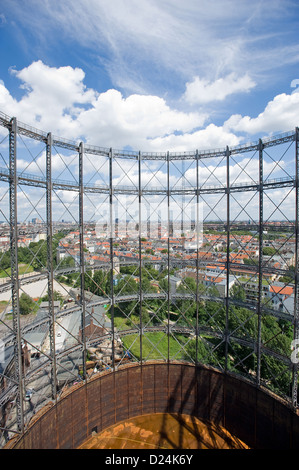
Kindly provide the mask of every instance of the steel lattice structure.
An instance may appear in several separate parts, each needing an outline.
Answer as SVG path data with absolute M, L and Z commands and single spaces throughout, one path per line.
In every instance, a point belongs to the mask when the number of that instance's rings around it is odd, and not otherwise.
M 12 435 L 23 433 L 32 416 L 50 400 L 58 401 L 66 385 L 88 381 L 91 375 L 109 368 L 115 370 L 127 361 L 137 361 L 141 365 L 148 360 L 201 362 L 243 377 L 259 387 L 266 387 L 284 398 L 296 409 L 298 380 L 297 362 L 291 354 L 298 339 L 298 129 L 249 144 L 207 151 L 147 153 L 92 146 L 85 142 L 72 142 L 35 129 L 1 113 L 0 180 L 1 213 L 0 240 L 3 245 L 0 262 L 3 281 L 0 285 L 0 300 L 4 299 L 4 310 L 0 313 L 1 327 L 1 445 Z M 22 294 L 30 287 L 36 290 L 35 305 L 28 316 L 22 314 Z M 33 390 L 32 399 L 24 400 L 27 389 Z M 59 307 L 55 302 L 60 285 Z M 9 251 L 9 267 L 5 262 Z M 29 223 L 33 216 L 37 223 Z

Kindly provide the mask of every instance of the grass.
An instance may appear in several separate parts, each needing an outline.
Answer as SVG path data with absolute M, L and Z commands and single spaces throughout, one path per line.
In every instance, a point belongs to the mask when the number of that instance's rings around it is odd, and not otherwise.
M 27 264 L 19 264 L 18 269 L 19 267 L 19 275 L 21 275 L 29 273 L 34 271 L 33 267 Z M 9 277 L 11 274 L 11 268 L 7 268 L 4 272 L 4 270 L 0 270 L 0 278 L 2 278 Z
M 142 352 L 143 360 L 164 360 L 168 358 L 168 336 L 162 332 L 153 332 L 151 333 L 145 333 L 142 337 Z M 139 335 L 134 334 L 123 337 L 123 341 L 125 348 L 129 350 L 137 359 L 140 359 L 140 346 Z M 169 337 L 169 354 L 171 359 L 184 359 L 185 355 L 184 350 L 182 350 L 180 345 L 173 337 Z M 183 345 L 186 340 L 182 335 L 178 335 L 177 340 Z
M 138 316 L 131 314 L 129 319 L 123 316 L 115 316 L 114 319 L 114 325 L 119 331 L 123 330 L 135 328 L 139 325 L 140 321 Z M 109 318 L 111 318 L 110 315 Z
M 0 301 L 0 313 L 2 313 L 8 304 L 8 301 Z

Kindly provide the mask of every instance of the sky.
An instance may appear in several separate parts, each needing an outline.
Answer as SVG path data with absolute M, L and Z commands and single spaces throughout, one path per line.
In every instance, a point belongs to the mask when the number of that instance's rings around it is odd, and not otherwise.
M 33 126 L 63 137 L 76 140 L 81 138 L 95 145 L 118 148 L 129 147 L 135 150 L 150 151 L 174 151 L 224 147 L 254 140 L 261 136 L 292 130 L 298 125 L 299 83 L 299 37 L 299 6 L 296 0 L 246 1 L 224 0 L 162 0 L 79 0 L 74 1 L 0 0 L 0 110 L 5 113 Z
M 0 0 L 0 111 L 36 128 L 76 142 L 82 140 L 92 145 L 118 149 L 126 148 L 151 152 L 177 152 L 219 148 L 255 141 L 259 138 L 293 130 L 299 123 L 299 5 L 297 0 L 109 0 L 63 0 Z M 154 182 L 165 178 L 165 170 L 147 166 L 142 177 Z M 125 164 L 116 177 L 125 184 L 126 178 L 137 179 L 137 169 L 129 174 Z M 256 160 L 246 160 L 247 174 L 256 172 Z M 225 180 L 225 161 L 213 175 Z M 273 178 L 279 174 L 273 170 L 273 161 L 269 160 L 269 172 Z M 232 174 L 238 174 L 240 164 L 232 162 Z M 71 169 L 72 155 L 64 157 L 70 163 L 59 163 Z M 189 182 L 195 177 L 194 168 L 189 168 Z M 287 168 L 288 162 L 282 161 L 275 168 Z M 202 174 L 210 174 L 209 168 L 203 168 Z M 34 171 L 35 160 L 29 171 Z M 154 179 L 151 171 L 156 171 Z

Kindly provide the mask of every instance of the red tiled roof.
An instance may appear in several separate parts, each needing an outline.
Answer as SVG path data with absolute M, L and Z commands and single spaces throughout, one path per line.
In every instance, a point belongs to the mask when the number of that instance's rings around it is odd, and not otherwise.
M 293 294 L 293 288 L 289 286 L 282 287 L 273 285 L 270 288 L 270 292 L 274 292 L 275 294 L 279 294 L 289 296 Z

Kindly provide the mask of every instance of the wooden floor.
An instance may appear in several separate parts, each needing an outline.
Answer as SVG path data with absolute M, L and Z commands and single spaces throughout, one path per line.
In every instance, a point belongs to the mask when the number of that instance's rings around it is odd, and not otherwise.
M 95 434 L 81 445 L 78 449 L 212 449 L 244 449 L 248 448 L 245 444 L 221 427 L 214 425 L 208 425 L 194 417 L 186 415 L 156 413 L 158 414 L 145 415 L 137 417 L 124 421 L 104 430 L 100 434 Z

